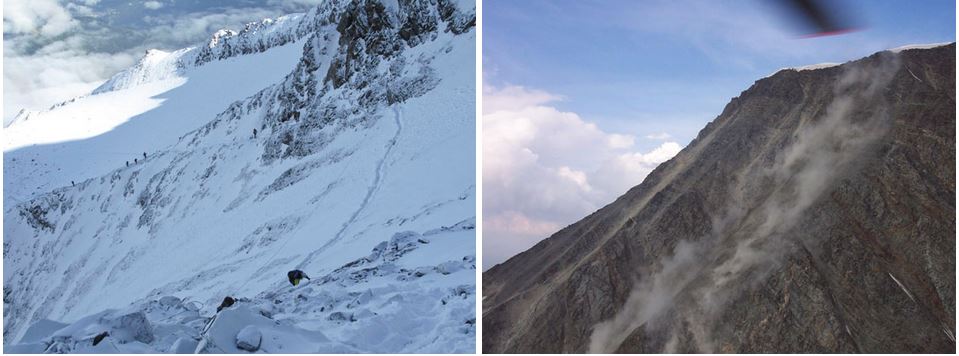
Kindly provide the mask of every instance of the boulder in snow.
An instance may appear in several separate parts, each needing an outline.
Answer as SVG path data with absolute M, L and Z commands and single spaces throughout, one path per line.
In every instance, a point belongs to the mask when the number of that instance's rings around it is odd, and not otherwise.
M 240 330 L 240 331 L 236 336 L 236 344 L 237 348 L 248 351 L 253 352 L 257 351 L 259 349 L 262 337 L 260 330 L 255 325 L 249 325 Z
M 176 340 L 171 347 L 169 352 L 175 354 L 192 354 L 196 349 L 198 345 L 197 341 L 190 338 L 181 337 Z
M 109 334 L 114 337 L 125 342 L 134 341 L 138 341 L 148 345 L 154 341 L 154 331 L 152 325 L 142 311 L 126 314 L 108 322 L 112 329 Z
M 462 269 L 462 264 L 458 261 L 449 261 L 442 263 L 436 267 L 436 270 L 443 275 L 447 275 L 458 271 Z
M 180 299 L 174 296 L 164 296 L 159 299 L 159 304 L 163 306 L 170 307 L 174 306 L 180 303 Z

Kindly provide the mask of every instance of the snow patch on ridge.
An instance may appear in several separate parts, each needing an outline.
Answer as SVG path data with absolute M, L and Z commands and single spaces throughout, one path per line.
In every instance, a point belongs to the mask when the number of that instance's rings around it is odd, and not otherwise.
M 155 82 L 178 77 L 182 74 L 181 69 L 180 59 L 194 51 L 194 47 L 190 47 L 172 52 L 168 52 L 156 49 L 147 50 L 145 56 L 134 66 L 115 75 L 91 93 L 95 95 L 121 89 L 131 88 L 142 84 Z
M 260 21 L 246 24 L 242 31 L 223 29 L 216 31 L 206 43 L 169 52 L 156 49 L 149 49 L 136 65 L 115 75 L 94 90 L 93 95 L 130 88 L 144 84 L 182 76 L 186 70 L 200 66 L 215 60 L 221 60 L 243 54 L 262 52 L 274 47 L 282 46 L 290 42 L 296 41 L 308 34 L 314 25 L 312 18 L 303 18 L 307 14 L 297 13 L 279 17 L 275 19 L 267 18 Z M 315 15 L 315 11 L 309 14 Z
M 767 78 L 772 76 L 780 72 L 788 70 L 797 71 L 797 72 L 804 71 L 816 70 L 834 67 L 841 65 L 843 63 L 827 62 L 821 63 L 801 66 L 793 67 L 789 67 L 781 68 L 762 78 Z
M 814 70 L 828 68 L 838 66 L 843 63 L 828 62 L 823 63 L 808 65 L 796 67 L 786 68 L 787 69 L 798 71 Z
M 928 49 L 950 45 L 955 42 L 940 42 L 942 43 L 919 44 L 910 44 L 886 50 L 894 53 L 899 53 L 906 50 L 919 49 Z
M 827 62 L 802 66 L 792 67 L 788 67 L 782 68 L 763 78 L 767 78 L 780 72 L 786 70 L 801 71 L 825 69 L 842 65 L 845 63 Z M 950 45 L 955 42 L 941 42 L 943 43 L 919 44 L 914 44 L 902 46 L 885 50 L 894 53 L 899 53 L 906 50 L 921 49 L 928 49 Z

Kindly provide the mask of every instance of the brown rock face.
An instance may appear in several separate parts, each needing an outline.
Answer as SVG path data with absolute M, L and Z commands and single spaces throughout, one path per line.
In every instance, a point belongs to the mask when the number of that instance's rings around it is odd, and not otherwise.
M 840 66 L 815 70 L 784 70 L 760 80 L 736 98 L 684 150 L 614 202 L 483 274 L 483 350 L 488 353 L 657 352 L 855 352 L 888 353 L 911 352 L 955 353 L 955 75 L 955 44 L 933 48 L 880 53 Z

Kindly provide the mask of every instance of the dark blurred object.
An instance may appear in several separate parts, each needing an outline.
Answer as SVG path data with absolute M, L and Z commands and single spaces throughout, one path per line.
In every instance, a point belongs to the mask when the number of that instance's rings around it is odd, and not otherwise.
M 839 7 L 839 1 L 805 0 L 778 0 L 781 6 L 789 17 L 799 25 L 804 36 L 810 37 L 834 35 L 855 31 L 856 27 L 847 15 L 848 11 L 843 11 Z
M 236 300 L 230 296 L 226 296 L 220 306 L 217 309 L 217 313 L 221 311 L 221 310 L 229 307 L 235 304 Z
M 109 336 L 109 332 L 105 331 L 96 336 L 93 340 L 93 341 L 92 345 L 95 346 L 99 344 L 105 337 Z

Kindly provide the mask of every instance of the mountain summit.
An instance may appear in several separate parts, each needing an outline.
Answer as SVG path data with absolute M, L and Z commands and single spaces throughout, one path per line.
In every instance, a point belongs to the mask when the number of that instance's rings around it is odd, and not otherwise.
M 471 1 L 326 1 L 309 12 L 248 24 L 242 31 L 219 31 L 207 42 L 176 51 L 151 50 L 135 66 L 114 76 L 92 93 L 30 116 L 9 126 L 5 141 L 4 281 L 4 350 L 8 352 L 327 352 L 473 352 L 475 343 L 475 8 Z M 311 278 L 292 286 L 286 275 L 290 270 L 302 270 Z
M 766 353 L 790 352 L 947 353 L 955 352 L 955 43 L 946 45 L 885 51 L 843 65 L 783 70 L 758 81 L 738 97 L 682 151 L 617 200 L 483 274 L 483 348 L 485 352 L 551 353 L 602 352 L 608 353 L 713 352 Z

